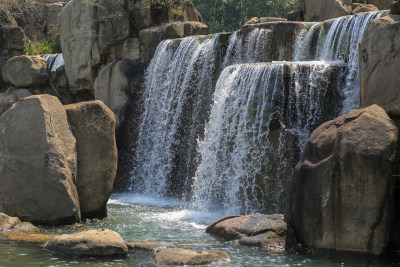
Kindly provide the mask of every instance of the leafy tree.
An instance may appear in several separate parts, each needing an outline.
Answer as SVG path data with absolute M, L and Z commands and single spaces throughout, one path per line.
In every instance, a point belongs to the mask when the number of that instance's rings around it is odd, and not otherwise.
M 248 21 L 251 17 L 285 17 L 289 11 L 296 9 L 298 0 L 193 0 L 196 7 L 202 15 L 205 23 L 210 27 L 211 32 L 216 33 L 214 32 L 231 31 L 236 30 Z

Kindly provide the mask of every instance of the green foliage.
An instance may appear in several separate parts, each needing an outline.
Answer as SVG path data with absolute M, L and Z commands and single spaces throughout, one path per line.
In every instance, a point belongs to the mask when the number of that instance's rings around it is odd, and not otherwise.
M 53 54 L 57 52 L 57 48 L 55 45 L 51 44 L 47 41 L 46 40 L 42 40 L 38 42 L 33 42 L 29 40 L 29 41 L 26 45 L 24 52 L 25 53 L 29 55 L 38 55 L 49 54 Z
M 210 31 L 213 33 L 226 31 L 227 32 L 236 30 L 253 17 L 286 17 L 287 13 L 296 9 L 298 0 L 193 0 L 196 7 L 202 15 L 205 23 L 210 27 Z
M 176 15 L 181 16 L 183 12 L 182 8 L 179 4 L 179 1 L 175 0 L 146 0 L 146 8 L 149 8 L 161 10 L 168 18 L 167 18 L 169 21 L 169 14 L 171 11 L 171 13 Z

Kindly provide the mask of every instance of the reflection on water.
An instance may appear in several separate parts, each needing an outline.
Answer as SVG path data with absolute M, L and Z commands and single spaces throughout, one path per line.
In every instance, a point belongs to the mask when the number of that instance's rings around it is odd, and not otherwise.
M 136 195 L 123 194 L 121 195 L 113 195 L 108 205 L 109 219 L 98 221 L 88 221 L 83 225 L 67 226 L 59 228 L 49 227 L 42 229 L 46 233 L 62 233 L 95 228 L 108 228 L 119 232 L 126 241 L 158 240 L 172 243 L 179 247 L 200 250 L 220 249 L 227 252 L 232 258 L 231 266 L 377 266 L 400 265 L 400 259 L 389 259 L 355 255 L 331 253 L 327 254 L 319 253 L 307 253 L 303 254 L 289 253 L 270 253 L 254 248 L 241 247 L 234 242 L 221 242 L 204 233 L 206 225 L 222 217 L 215 213 L 205 213 L 190 210 L 180 203 L 172 199 L 154 199 Z M 143 266 L 154 266 L 151 255 L 139 253 L 130 253 L 128 258 L 121 259 L 74 257 L 56 254 L 47 251 L 40 245 L 30 244 L 4 240 L 0 239 L 0 266 Z

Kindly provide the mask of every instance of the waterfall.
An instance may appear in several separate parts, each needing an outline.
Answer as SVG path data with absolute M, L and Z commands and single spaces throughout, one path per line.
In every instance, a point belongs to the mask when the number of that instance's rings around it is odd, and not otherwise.
M 160 43 L 147 71 L 143 94 L 143 110 L 132 166 L 130 191 L 157 197 L 166 196 L 190 201 L 196 209 L 221 210 L 228 214 L 260 211 L 270 213 L 285 212 L 285 204 L 293 170 L 306 141 L 314 129 L 324 122 L 359 105 L 358 42 L 362 37 L 367 22 L 382 15 L 378 11 L 330 20 L 320 23 L 278 22 L 244 26 L 237 32 L 164 41 Z
M 47 63 L 47 67 L 50 72 L 56 72 L 58 68 L 64 66 L 64 59 L 62 54 L 47 54 L 43 56 L 46 59 Z
M 150 195 L 182 197 L 185 188 L 190 188 L 191 184 L 190 178 L 196 169 L 198 157 L 197 150 L 197 138 L 202 135 L 212 100 L 214 72 L 216 68 L 216 52 L 219 35 L 211 37 L 191 37 L 179 40 L 170 40 L 162 42 L 158 47 L 154 57 L 147 71 L 144 95 L 144 112 L 140 128 L 132 174 L 132 183 L 131 190 Z
M 360 13 L 353 16 L 337 18 L 320 23 L 308 24 L 310 27 L 307 33 L 299 36 L 304 41 L 298 41 L 295 52 L 294 61 L 314 60 L 337 61 L 347 63 L 347 71 L 345 84 L 343 86 L 343 93 L 345 97 L 343 105 L 342 113 L 346 113 L 352 109 L 360 107 L 360 93 L 359 86 L 360 82 L 359 71 L 359 42 L 362 38 L 367 24 L 369 21 L 382 16 L 386 12 L 370 12 L 366 13 Z
M 225 69 L 221 75 L 217 84 L 210 119 L 205 128 L 205 137 L 200 143 L 200 153 L 202 160 L 195 174 L 193 189 L 194 194 L 193 201 L 196 207 L 202 209 L 221 209 L 229 214 L 246 213 L 258 211 L 278 212 L 284 209 L 286 190 L 293 167 L 297 162 L 299 150 L 314 128 L 331 115 L 336 115 L 340 107 L 341 97 L 337 85 L 330 82 L 334 79 L 339 79 L 344 65 L 331 64 L 320 62 L 300 62 L 294 63 L 278 62 L 250 65 L 234 65 Z

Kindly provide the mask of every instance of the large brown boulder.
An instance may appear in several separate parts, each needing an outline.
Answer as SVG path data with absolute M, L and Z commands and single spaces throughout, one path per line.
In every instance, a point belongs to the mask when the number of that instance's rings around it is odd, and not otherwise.
M 252 215 L 242 216 L 233 216 L 224 218 L 214 223 L 207 227 L 206 232 L 218 238 L 229 241 L 232 240 L 238 240 L 239 244 L 249 246 L 257 246 L 265 249 L 277 251 L 284 251 L 285 249 L 286 234 L 287 228 L 283 215 L 266 215 L 257 213 Z
M 9 59 L 3 67 L 2 72 L 2 76 L 5 82 L 14 86 L 18 88 L 24 88 L 37 87 L 45 85 L 49 82 L 49 76 L 47 72 L 47 62 L 45 58 L 36 56 L 27 56 L 19 56 Z
M 374 105 L 367 108 L 354 110 L 322 125 L 315 130 L 306 145 L 300 161 L 295 170 L 291 203 L 292 222 L 299 242 L 309 247 L 373 253 L 378 254 L 382 253 L 388 244 L 393 205 L 392 189 L 395 181 L 394 175 L 397 169 L 396 158 L 398 142 L 398 130 L 395 124 L 379 106 Z
M 78 191 L 82 217 L 87 218 L 102 218 L 107 216 L 106 204 L 112 192 L 114 182 L 116 174 L 118 154 L 116 146 L 115 133 L 116 117 L 101 101 L 90 101 L 65 106 L 69 121 L 71 125 L 72 132 L 76 138 L 77 143 L 78 167 L 76 186 Z
M 128 252 L 128 249 L 124 241 L 118 233 L 107 229 L 102 229 L 100 230 L 92 230 L 84 231 L 72 234 L 65 234 L 52 237 L 49 242 L 46 243 L 45 248 L 51 251 L 59 253 L 83 256 L 99 256 L 103 257 L 110 256 L 126 256 Z
M 80 209 L 78 196 L 75 185 L 77 163 L 76 152 L 76 141 L 71 132 L 65 109 L 57 98 L 49 95 L 38 95 L 24 98 L 0 116 L 0 211 L 12 216 L 18 217 L 22 220 L 40 224 L 66 224 L 80 221 Z
M 360 68 L 361 90 L 361 105 L 365 107 L 373 104 L 377 104 L 383 107 L 390 116 L 396 118 L 400 116 L 400 102 L 399 91 L 400 77 L 397 70 L 400 70 L 400 15 L 390 15 L 368 22 L 365 33 L 360 45 Z
M 195 250 L 191 250 L 175 248 L 168 248 L 168 249 L 158 252 L 155 257 L 156 264 L 161 265 L 206 265 L 230 261 L 229 255 L 222 251 L 217 250 L 215 251 L 206 251 L 200 252 Z
M 351 13 L 351 1 L 341 0 L 304 0 L 302 5 L 303 7 L 304 21 L 322 21 L 343 16 L 350 15 Z

